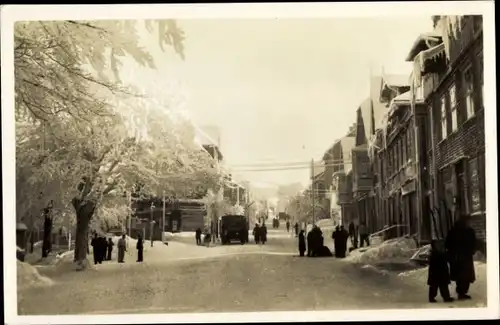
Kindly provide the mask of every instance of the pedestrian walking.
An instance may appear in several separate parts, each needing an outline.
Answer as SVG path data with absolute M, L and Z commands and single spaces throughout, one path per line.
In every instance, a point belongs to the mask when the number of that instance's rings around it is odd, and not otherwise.
M 93 254 L 94 263 L 95 265 L 99 263 L 99 241 L 97 233 L 94 233 L 94 237 L 92 238 L 91 243 Z
M 462 216 L 454 225 L 450 230 L 446 238 L 445 247 L 448 253 L 450 265 L 450 279 L 456 283 L 456 291 L 459 300 L 471 299 L 470 295 L 468 295 L 469 288 L 471 283 L 475 282 L 475 274 L 473 258 L 476 251 L 476 238 L 474 230 L 469 225 L 468 219 L 466 216 Z
M 290 232 L 290 223 L 287 219 L 286 224 L 287 233 L 288 232 Z
M 299 233 L 299 225 L 297 221 L 294 226 L 295 236 L 297 237 Z
M 265 224 L 263 224 L 260 228 L 261 236 L 261 240 L 262 244 L 265 244 L 267 241 L 267 228 Z
M 447 258 L 443 241 L 437 240 L 433 240 L 431 243 L 431 249 L 429 258 L 428 275 L 427 283 L 429 287 L 428 299 L 430 303 L 435 303 L 437 294 L 439 290 L 441 296 L 445 302 L 452 302 L 454 299 L 450 297 L 449 287 L 450 281 L 450 277 Z
M 301 230 L 298 236 L 299 252 L 300 256 L 303 257 L 306 250 L 306 248 L 305 235 L 304 230 Z
M 337 233 L 338 239 L 338 247 L 339 251 L 337 257 L 342 258 L 346 258 L 347 244 L 349 234 L 347 230 L 346 231 L 343 225 L 340 225 L 338 235 Z
M 107 242 L 105 237 L 103 236 L 99 236 L 98 247 L 99 245 L 99 258 L 98 260 L 99 264 L 103 264 L 102 263 L 106 258 L 107 246 Z
M 112 238 L 109 238 L 107 244 L 107 259 L 105 260 L 111 261 L 112 257 L 112 253 L 114 244 Z
M 211 235 L 207 228 L 205 233 L 203 241 L 207 248 L 210 247 L 211 237 Z
M 201 238 L 202 231 L 201 228 L 197 228 L 195 232 L 195 237 L 196 243 L 199 247 L 202 243 Z
M 144 245 L 143 240 L 141 235 L 138 235 L 136 247 L 138 253 L 137 262 L 143 262 L 143 251 Z
M 368 229 L 365 223 L 366 222 L 361 222 L 360 226 L 359 226 L 360 244 L 361 247 L 364 247 L 364 243 L 366 243 L 366 246 L 370 246 L 369 238 L 369 234 Z
M 335 257 L 339 257 L 340 247 L 340 226 L 336 226 L 334 231 L 332 233 L 332 238 L 334 242 L 334 253 Z
M 252 235 L 253 233 L 255 243 L 258 244 L 260 243 L 260 228 L 259 224 L 255 224 L 255 226 L 253 230 L 253 231 Z
M 355 226 L 353 221 L 351 221 L 348 226 L 348 230 L 349 236 L 351 240 L 351 244 L 354 248 L 355 231 Z
M 121 238 L 119 240 L 117 245 L 118 247 L 118 263 L 124 263 L 124 259 L 126 250 L 126 236 L 124 233 Z

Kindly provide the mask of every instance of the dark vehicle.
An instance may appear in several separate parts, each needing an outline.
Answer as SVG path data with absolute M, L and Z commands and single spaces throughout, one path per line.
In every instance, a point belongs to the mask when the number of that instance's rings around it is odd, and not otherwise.
M 220 223 L 221 235 L 221 242 L 223 245 L 228 244 L 232 241 L 238 241 L 242 244 L 249 242 L 248 227 L 248 221 L 246 217 L 241 215 L 226 215 L 221 217 Z

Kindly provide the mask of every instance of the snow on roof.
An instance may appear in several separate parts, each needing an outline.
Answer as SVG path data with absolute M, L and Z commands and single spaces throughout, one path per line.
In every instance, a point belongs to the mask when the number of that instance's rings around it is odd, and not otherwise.
M 387 86 L 390 87 L 402 87 L 409 86 L 408 74 L 391 74 L 389 75 L 384 75 L 383 78 L 383 87 Z
M 408 91 L 404 93 L 397 96 L 391 101 L 390 108 L 388 114 L 389 118 L 401 105 L 409 105 L 411 100 L 411 93 L 412 92 Z
M 380 101 L 380 90 L 382 86 L 383 78 L 381 77 L 372 77 L 371 95 L 373 112 L 373 123 L 374 121 L 373 129 L 371 133 L 374 133 L 378 129 L 382 127 L 384 114 L 385 115 L 388 109 L 385 104 Z
M 406 58 L 406 61 L 413 61 L 416 55 L 422 50 L 424 50 L 429 48 L 428 46 L 429 42 L 439 42 L 443 39 L 440 33 L 433 31 L 434 32 L 430 32 L 424 33 L 419 35 L 412 46 L 409 53 Z
M 352 150 L 354 147 L 356 138 L 354 137 L 344 137 L 340 140 L 341 142 L 342 150 L 344 166 L 344 170 L 346 174 L 352 169 L 352 161 L 351 163 L 352 155 Z
M 406 92 L 397 96 L 393 99 L 393 102 L 399 102 L 404 101 L 406 102 L 411 100 L 411 92 L 409 91 Z
M 364 131 L 365 133 L 365 137 L 368 138 L 370 134 L 371 130 L 372 105 L 372 101 L 371 98 L 367 98 L 362 102 L 360 106 L 361 116 L 363 120 Z

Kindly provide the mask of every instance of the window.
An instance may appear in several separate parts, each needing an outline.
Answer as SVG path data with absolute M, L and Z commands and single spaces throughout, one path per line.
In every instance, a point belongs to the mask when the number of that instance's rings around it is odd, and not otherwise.
M 471 213 L 475 213 L 481 211 L 480 187 L 479 173 L 478 164 L 478 158 L 474 158 L 469 160 L 468 167 L 469 171 L 470 183 L 471 201 L 470 210 Z
M 470 118 L 474 115 L 475 111 L 474 102 L 474 96 L 473 98 L 474 91 L 473 72 L 472 67 L 470 64 L 465 70 L 463 76 L 463 84 L 465 92 L 466 119 Z
M 407 142 L 408 129 L 405 134 L 404 132 L 403 139 L 403 165 L 406 164 L 407 160 L 408 152 L 408 140 Z
M 459 195 L 458 208 L 459 206 L 460 211 L 464 213 L 468 213 L 468 191 L 466 178 L 465 165 L 465 161 L 463 160 L 456 165 L 457 187 L 457 192 Z
M 484 108 L 484 59 L 482 51 L 478 56 L 478 61 L 479 77 L 480 97 L 480 104 L 481 102 L 480 108 Z
M 449 89 L 450 110 L 451 112 L 451 132 L 452 132 L 456 131 L 458 127 L 457 112 L 456 90 L 456 85 L 452 85 Z
M 446 96 L 443 96 L 440 101 L 440 105 L 441 105 L 440 109 L 441 113 L 441 139 L 445 139 L 447 135 L 447 127 L 446 101 Z

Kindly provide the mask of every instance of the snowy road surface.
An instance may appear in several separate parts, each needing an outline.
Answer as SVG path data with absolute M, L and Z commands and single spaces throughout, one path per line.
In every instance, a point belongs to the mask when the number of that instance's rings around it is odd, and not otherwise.
M 145 263 L 139 265 L 131 255 L 127 264 L 106 263 L 86 272 L 70 272 L 52 277 L 56 285 L 44 288 L 34 288 L 18 291 L 18 313 L 22 315 L 145 313 L 266 311 L 351 309 L 464 307 L 475 305 L 478 301 L 431 305 L 427 303 L 427 286 L 423 283 L 408 282 L 393 273 L 385 275 L 368 268 L 333 258 L 301 258 L 293 255 L 296 245 L 295 238 L 283 236 L 272 231 L 267 245 L 261 247 L 254 244 L 224 246 L 209 248 L 191 246 L 191 250 L 182 258 L 167 254 L 167 248 L 160 246 L 145 253 Z M 179 244 L 187 250 L 187 244 Z

